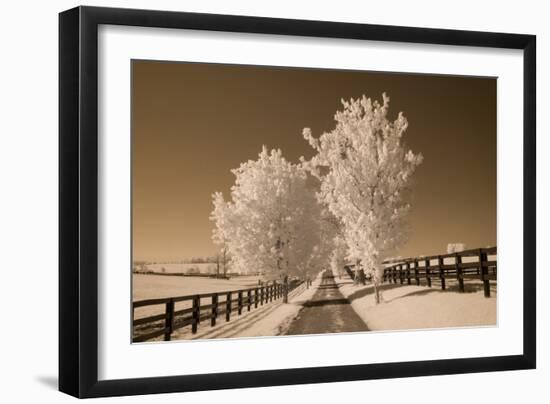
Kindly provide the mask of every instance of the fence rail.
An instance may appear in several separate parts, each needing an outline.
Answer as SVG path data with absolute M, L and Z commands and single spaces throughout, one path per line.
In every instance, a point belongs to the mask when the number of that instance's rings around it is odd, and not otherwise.
M 233 313 L 241 315 L 244 310 L 249 311 L 283 297 L 286 289 L 287 294 L 303 284 L 308 288 L 311 284 L 311 280 L 292 280 L 286 284 L 274 282 L 270 285 L 235 290 L 173 297 L 142 300 L 133 302 L 133 342 L 143 342 L 163 335 L 165 341 L 171 340 L 172 334 L 176 329 L 191 326 L 191 332 L 195 335 L 201 322 L 209 320 L 211 326 L 215 326 L 220 315 L 225 315 L 225 322 L 230 321 Z M 161 306 L 165 305 L 163 313 L 136 318 L 136 309 L 151 306 Z M 184 305 L 184 308 L 177 308 L 178 305 Z M 210 301 L 205 305 L 205 299 Z
M 424 280 L 427 286 L 432 287 L 432 279 L 438 279 L 442 290 L 446 290 L 446 279 L 455 279 L 458 283 L 459 292 L 465 292 L 464 279 L 477 279 L 482 280 L 485 297 L 490 297 L 490 281 L 497 281 L 497 247 L 467 250 L 460 252 L 433 256 L 398 259 L 383 261 L 387 266 L 383 273 L 383 282 L 406 284 L 410 285 L 414 281 L 417 286 Z

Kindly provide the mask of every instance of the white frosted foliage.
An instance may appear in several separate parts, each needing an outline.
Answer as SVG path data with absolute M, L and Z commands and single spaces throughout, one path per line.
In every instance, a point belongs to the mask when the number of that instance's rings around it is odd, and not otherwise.
M 363 269 L 372 275 L 376 286 L 380 280 L 381 261 L 392 253 L 406 240 L 407 233 L 406 218 L 410 208 L 411 178 L 416 168 L 422 161 L 422 156 L 406 149 L 403 144 L 402 137 L 409 123 L 401 112 L 393 122 L 388 120 L 389 97 L 383 93 L 383 104 L 365 97 L 356 100 L 342 101 L 344 109 L 335 114 L 336 126 L 333 131 L 314 138 L 309 129 L 304 129 L 303 135 L 317 153 L 311 160 L 303 163 L 321 182 L 318 198 L 341 223 L 342 237 L 346 247 L 346 259 L 352 263 L 359 262 Z
M 225 201 L 221 193 L 214 193 L 213 198 L 214 209 L 210 219 L 216 223 L 213 238 L 216 243 L 226 246 L 232 258 L 233 265 L 243 272 L 260 272 L 270 279 L 291 275 L 301 275 L 312 274 L 320 270 L 326 251 L 325 243 L 322 233 L 321 206 L 316 201 L 315 193 L 307 184 L 308 173 L 302 166 L 288 162 L 282 155 L 281 150 L 268 150 L 264 147 L 257 160 L 242 163 L 239 168 L 232 170 L 236 178 L 232 188 L 229 201 Z
M 451 254 L 452 253 L 461 252 L 465 250 L 466 249 L 466 245 L 463 243 L 449 243 L 447 246 L 447 253 Z

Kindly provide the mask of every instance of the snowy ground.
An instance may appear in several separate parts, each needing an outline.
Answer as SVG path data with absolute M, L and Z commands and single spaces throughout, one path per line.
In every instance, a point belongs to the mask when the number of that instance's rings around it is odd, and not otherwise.
M 310 299 L 317 290 L 320 282 L 320 277 L 317 277 L 310 288 L 306 289 L 304 284 L 293 291 L 289 294 L 289 304 L 283 304 L 281 299 L 259 307 L 248 312 L 245 308 L 240 316 L 235 312 L 229 322 L 225 322 L 224 318 L 219 318 L 216 326 L 211 327 L 209 321 L 201 323 L 196 334 L 192 334 L 190 326 L 185 327 L 174 331 L 172 335 L 172 340 L 206 339 L 223 338 L 235 338 L 250 337 L 283 335 L 302 307 L 302 304 Z
M 481 281 L 466 281 L 466 293 L 459 293 L 454 282 L 447 280 L 447 291 L 439 289 L 440 284 L 433 282 L 432 288 L 425 286 L 390 284 L 382 285 L 384 303 L 375 306 L 372 286 L 354 286 L 352 280 L 346 275 L 341 278 L 336 274 L 336 280 L 339 285 L 341 293 L 350 301 L 353 308 L 365 322 L 370 330 L 388 330 L 457 327 L 496 325 L 497 313 L 496 285 L 491 284 L 491 298 L 484 298 Z
M 384 302 L 375 306 L 372 285 L 356 286 L 347 275 L 334 277 L 342 296 L 349 300 L 353 309 L 372 331 L 480 326 L 496 326 L 497 313 L 496 284 L 491 284 L 491 298 L 484 298 L 481 281 L 466 281 L 466 293 L 459 293 L 454 282 L 447 280 L 447 290 L 442 292 L 437 281 L 433 280 L 433 287 L 395 284 L 385 284 L 381 286 Z M 190 326 L 175 330 L 172 336 L 173 340 L 235 338 L 285 335 L 306 301 L 310 301 L 319 288 L 321 273 L 307 290 L 303 284 L 289 294 L 289 304 L 282 304 L 282 298 L 249 311 L 244 309 L 241 315 L 234 312 L 229 323 L 222 314 L 215 327 L 211 327 L 208 319 L 200 324 L 196 334 L 192 334 Z M 135 279 L 134 299 L 228 290 L 257 285 L 257 278 L 241 277 L 228 280 L 201 278 L 188 278 L 142 275 L 137 275 Z M 161 311 L 165 308 L 161 305 L 156 308 Z M 143 317 L 142 313 L 135 318 Z
M 147 271 L 171 273 L 185 273 L 191 270 L 197 272 L 204 273 L 202 274 L 216 273 L 217 265 L 216 263 L 156 263 L 154 264 L 146 264 L 144 269 Z
M 194 277 L 157 275 L 133 274 L 133 288 L 132 292 L 134 301 L 143 299 L 167 297 L 179 296 L 237 289 L 256 286 L 260 277 L 252 276 L 237 276 L 230 279 L 222 279 L 203 277 Z
M 229 279 L 221 279 L 201 277 L 187 277 L 156 275 L 133 274 L 133 301 L 148 299 L 181 296 L 196 294 L 227 291 L 247 288 L 257 286 L 259 278 L 254 276 L 240 276 Z M 135 310 L 135 318 L 139 318 L 162 313 L 165 309 L 164 305 L 157 305 L 153 306 L 146 306 Z M 177 309 L 184 309 L 190 302 L 184 302 L 178 305 Z

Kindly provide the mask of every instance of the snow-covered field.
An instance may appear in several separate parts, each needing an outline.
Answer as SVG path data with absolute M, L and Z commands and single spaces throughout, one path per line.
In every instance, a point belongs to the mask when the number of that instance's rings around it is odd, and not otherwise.
M 139 300 L 153 298 L 170 297 L 230 290 L 256 286 L 260 278 L 256 276 L 237 276 L 230 279 L 222 279 L 203 277 L 194 277 L 157 275 L 133 274 L 133 300 Z
M 219 317 L 217 325 L 212 328 L 208 320 L 199 325 L 196 335 L 191 333 L 191 327 L 186 327 L 175 330 L 172 336 L 173 340 L 235 338 L 266 336 L 270 336 L 283 335 L 302 307 L 302 304 L 311 299 L 318 287 L 320 282 L 320 277 L 317 277 L 310 288 L 306 289 L 304 284 L 292 291 L 289 295 L 289 304 L 283 304 L 281 299 L 259 307 L 248 312 L 245 308 L 240 316 L 236 312 L 232 314 L 231 322 L 226 322 L 223 316 Z
M 240 276 L 229 279 L 222 279 L 202 277 L 187 277 L 159 275 L 134 274 L 133 275 L 133 286 L 132 291 L 133 297 L 133 301 L 156 298 L 172 297 L 214 292 L 221 292 L 247 288 L 257 286 L 259 277 L 253 276 Z M 154 305 L 136 309 L 135 314 L 135 318 L 140 318 L 161 313 L 165 309 L 163 305 Z M 178 309 L 184 308 L 185 302 L 178 305 Z
M 374 303 L 373 289 L 371 285 L 361 286 L 354 286 L 352 281 L 347 275 L 340 278 L 336 276 L 336 280 L 343 295 L 350 301 L 353 308 L 366 323 L 370 330 L 393 330 L 454 327 L 483 326 L 496 325 L 497 313 L 496 285 L 492 284 L 490 298 L 484 298 L 481 281 L 466 281 L 466 293 L 459 293 L 454 282 L 447 281 L 447 291 L 439 290 L 439 284 L 434 282 L 432 288 L 424 286 L 392 284 L 382 284 L 384 302 L 378 305 Z
M 187 273 L 191 271 L 193 272 L 206 274 L 211 273 L 216 273 L 217 266 L 216 263 L 156 263 L 152 264 L 147 264 L 144 269 L 147 271 L 151 271 L 161 273 L 163 272 L 168 273 Z M 224 269 L 219 269 L 222 271 Z

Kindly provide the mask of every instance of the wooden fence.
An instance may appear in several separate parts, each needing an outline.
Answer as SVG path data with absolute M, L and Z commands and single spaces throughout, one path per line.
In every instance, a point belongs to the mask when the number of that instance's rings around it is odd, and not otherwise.
M 455 253 L 423 257 L 388 260 L 383 262 L 388 266 L 383 270 L 383 282 L 406 284 L 410 285 L 414 281 L 416 285 L 420 285 L 423 280 L 427 286 L 432 287 L 432 280 L 437 279 L 442 290 L 446 290 L 446 279 L 457 280 L 459 292 L 465 292 L 464 279 L 479 279 L 483 284 L 485 298 L 490 296 L 490 281 L 497 281 L 497 247 L 486 248 L 474 249 Z
M 163 336 L 165 341 L 170 341 L 174 330 L 191 325 L 191 333 L 196 333 L 200 323 L 208 320 L 211 326 L 215 326 L 219 316 L 225 315 L 225 321 L 230 321 L 232 313 L 236 312 L 240 316 L 244 310 L 248 311 L 283 297 L 285 293 L 285 287 L 288 288 L 288 293 L 304 283 L 307 288 L 311 285 L 311 281 L 291 280 L 287 285 L 275 282 L 269 285 L 237 290 L 174 297 L 143 300 L 133 302 L 133 342 L 141 342 Z M 136 309 L 148 306 L 165 306 L 162 313 L 145 317 L 136 318 Z M 204 303 L 205 299 L 209 299 L 208 304 Z

